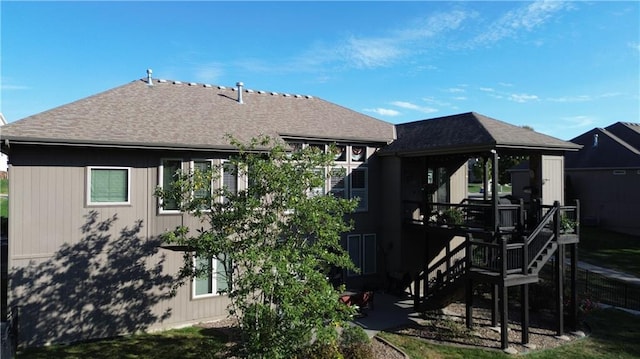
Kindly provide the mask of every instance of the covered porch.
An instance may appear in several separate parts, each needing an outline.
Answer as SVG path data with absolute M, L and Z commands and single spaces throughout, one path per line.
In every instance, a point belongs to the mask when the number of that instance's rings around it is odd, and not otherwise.
M 499 318 L 503 339 L 503 348 L 507 348 L 508 288 L 517 286 L 521 289 L 522 325 L 522 343 L 528 342 L 528 312 L 529 284 L 538 282 L 540 269 L 554 256 L 556 264 L 555 283 L 558 335 L 564 335 L 563 291 L 565 250 L 569 251 L 574 266 L 577 261 L 577 244 L 579 240 L 579 204 L 564 205 L 564 151 L 576 151 L 580 146 L 544 135 L 527 128 L 515 126 L 474 113 L 466 113 L 397 126 L 400 141 L 394 142 L 381 153 L 385 165 L 399 168 L 400 178 L 388 180 L 397 184 L 396 198 L 387 197 L 403 213 L 398 224 L 383 218 L 396 232 L 386 234 L 398 237 L 402 247 L 397 259 L 412 276 L 414 309 L 421 310 L 442 307 L 455 298 L 464 297 L 467 304 L 467 326 L 472 327 L 473 293 L 479 283 L 490 284 L 493 304 L 492 320 L 497 327 Z M 528 161 L 529 180 L 517 195 L 499 192 L 500 168 L 505 159 L 516 157 Z M 481 164 L 484 193 L 480 196 L 470 196 L 467 190 L 469 173 L 468 163 L 471 158 Z M 575 303 L 575 273 L 571 279 L 571 303 Z M 574 304 L 569 311 L 573 325 L 577 309 Z

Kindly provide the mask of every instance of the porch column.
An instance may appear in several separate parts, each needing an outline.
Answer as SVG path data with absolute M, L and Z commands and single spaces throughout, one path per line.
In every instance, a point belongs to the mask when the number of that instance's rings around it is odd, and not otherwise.
M 522 319 L 521 328 L 522 332 L 522 336 L 521 340 L 523 345 L 529 343 L 529 284 L 523 284 L 521 288 L 521 308 L 522 312 L 521 315 Z
M 577 289 L 578 253 L 578 243 L 571 244 L 571 284 L 570 282 L 571 290 L 571 322 L 570 324 L 573 331 L 577 330 L 578 320 L 578 300 Z
M 497 314 L 499 310 L 499 289 L 497 284 L 492 284 L 491 301 L 492 301 L 491 322 L 492 327 L 497 327 Z
M 564 314 L 563 301 L 563 297 L 564 261 L 564 244 L 559 244 L 556 255 L 556 260 L 557 264 L 556 269 L 556 298 L 557 323 L 557 335 L 560 336 L 564 335 Z
M 498 192 L 498 172 L 499 166 L 498 162 L 499 158 L 498 154 L 496 150 L 492 150 L 492 177 L 492 198 L 493 220 L 493 230 L 497 232 L 500 222 L 498 206 L 499 201 L 498 200 L 499 195 Z
M 466 325 L 468 329 L 472 329 L 473 325 L 473 280 L 469 277 L 466 282 L 465 302 L 466 306 L 465 317 L 466 315 Z
M 499 285 L 500 289 L 500 300 L 501 322 L 501 349 L 507 349 L 509 345 L 508 344 L 508 288 L 503 282 Z

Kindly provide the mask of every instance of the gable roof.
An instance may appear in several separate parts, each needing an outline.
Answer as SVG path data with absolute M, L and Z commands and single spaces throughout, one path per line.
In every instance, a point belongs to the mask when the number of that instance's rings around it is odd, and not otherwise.
M 423 155 L 449 153 L 462 153 L 486 151 L 494 149 L 557 150 L 561 151 L 572 150 L 578 150 L 580 146 L 524 128 L 506 123 L 474 112 L 460 114 L 396 125 L 397 140 L 383 150 L 386 154 L 415 155 Z
M 338 141 L 355 141 L 386 144 L 394 139 L 394 125 L 315 97 L 246 90 L 242 94 L 243 103 L 238 103 L 238 93 L 236 88 L 159 80 L 154 80 L 151 87 L 145 78 L 26 118 L 4 126 L 0 138 L 12 142 L 60 144 L 90 146 L 205 149 L 230 149 L 227 134 L 244 141 L 258 136 L 311 138 Z
M 570 153 L 565 156 L 565 167 L 568 169 L 599 169 L 603 168 L 612 169 L 640 168 L 640 130 L 640 125 L 619 122 L 604 129 L 600 128 L 595 128 L 571 140 L 571 142 L 583 145 L 582 149 L 575 153 Z

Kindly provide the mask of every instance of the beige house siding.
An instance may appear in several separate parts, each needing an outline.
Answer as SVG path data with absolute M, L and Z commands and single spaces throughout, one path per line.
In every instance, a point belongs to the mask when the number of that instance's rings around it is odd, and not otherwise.
M 450 177 L 450 203 L 459 203 L 463 201 L 468 195 L 468 167 L 466 162 L 462 166 L 457 169 Z
M 136 251 L 150 241 L 157 240 L 161 233 L 182 223 L 182 215 L 159 215 L 153 191 L 157 184 L 157 168 L 162 154 L 142 151 L 74 150 L 55 148 L 44 151 L 33 148 L 24 148 L 11 157 L 12 180 L 10 184 L 9 275 L 11 279 L 9 294 L 9 306 L 21 306 L 21 339 L 25 345 L 40 345 L 50 342 L 77 340 L 114 335 L 136 329 L 158 329 L 218 318 L 226 315 L 227 298 L 223 296 L 193 299 L 191 281 L 180 287 L 173 298 L 166 297 L 171 288 L 170 277 L 176 274 L 183 262 L 182 253 L 159 248 L 157 243 L 143 252 Z M 107 166 L 130 167 L 130 204 L 113 206 L 88 206 L 86 196 L 87 166 Z M 100 331 L 85 322 L 84 318 L 127 317 L 140 321 L 139 326 L 129 326 L 125 323 Z M 120 295 L 130 289 L 140 291 L 131 299 L 104 303 L 98 298 Z M 138 278 L 126 278 L 129 265 L 136 269 L 132 273 L 143 276 L 150 283 L 137 283 Z M 110 229 L 99 229 L 97 224 L 113 218 Z M 121 313 L 122 308 L 130 308 L 143 313 Z M 131 249 L 117 247 L 118 243 L 141 247 Z M 100 293 L 101 287 L 116 292 Z M 196 222 L 186 216 L 188 225 Z M 133 231 L 132 236 L 124 235 L 125 231 Z M 91 228 L 91 232 L 83 233 L 83 228 Z M 95 226 L 87 218 L 95 218 Z M 89 217 L 94 210 L 96 217 Z M 102 321 L 94 324 L 106 325 Z
M 50 342 L 64 342 L 109 336 L 140 330 L 152 330 L 179 326 L 226 317 L 229 300 L 225 295 L 193 299 L 192 280 L 180 286 L 173 297 L 168 296 L 176 275 L 183 263 L 183 253 L 161 248 L 159 239 L 161 234 L 183 224 L 193 229 L 204 226 L 198 219 L 184 213 L 161 213 L 153 192 L 159 182 L 159 167 L 163 158 L 182 159 L 184 170 L 191 159 L 214 159 L 214 163 L 228 155 L 214 152 L 206 153 L 52 147 L 46 149 L 15 145 L 11 156 L 9 258 L 9 306 L 21 306 L 21 341 L 28 346 L 40 345 Z M 130 203 L 121 205 L 87 205 L 87 174 L 90 166 L 109 166 L 130 168 Z M 352 234 L 376 234 L 378 243 L 384 240 L 378 223 L 381 187 L 378 175 L 380 165 L 375 156 L 365 163 L 368 169 L 368 210 L 354 214 L 355 225 Z M 351 278 L 351 282 L 359 284 L 376 280 L 383 270 L 384 259 L 378 251 L 377 272 L 371 275 Z

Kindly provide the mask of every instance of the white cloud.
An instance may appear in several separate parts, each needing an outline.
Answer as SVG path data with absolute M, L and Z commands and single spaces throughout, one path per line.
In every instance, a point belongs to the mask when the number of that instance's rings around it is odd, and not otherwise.
M 484 87 L 480 87 L 479 90 L 485 92 L 495 92 L 496 90 L 492 88 Z
M 640 54 L 640 43 L 636 42 L 631 42 L 627 45 L 632 49 Z
M 195 80 L 206 83 L 217 83 L 222 76 L 224 72 L 222 69 L 222 65 L 217 63 L 210 63 L 201 65 L 195 69 Z
M 511 94 L 509 97 L 510 100 L 515 102 L 522 103 L 539 100 L 539 97 L 535 95 L 526 94 L 522 93 L 524 94 Z
M 345 57 L 355 68 L 372 68 L 386 66 L 402 55 L 403 50 L 398 47 L 393 40 L 385 39 L 352 38 L 347 40 L 344 50 Z
M 392 109 L 379 108 L 376 108 L 372 109 L 364 109 L 365 112 L 368 112 L 377 114 L 383 116 L 393 117 L 398 116 L 401 114 L 400 112 Z
M 464 101 L 468 99 L 467 97 L 463 96 L 456 96 L 458 97 L 453 97 L 453 100 L 462 101 Z
M 567 125 L 563 125 L 564 128 L 582 128 L 591 127 L 596 121 L 592 117 L 581 115 L 575 116 L 562 118 L 562 121 Z
M 22 85 L 18 85 L 4 84 L 4 83 L 0 85 L 0 89 L 4 91 L 17 90 L 26 90 L 30 89 L 30 87 Z
M 459 87 L 455 87 L 453 88 L 449 88 L 444 90 L 445 92 L 452 93 L 462 93 L 466 91 L 465 89 Z
M 581 102 L 586 102 L 591 101 L 594 99 L 590 96 L 586 95 L 580 95 L 578 96 L 566 96 L 554 98 L 549 98 L 548 100 L 552 102 L 566 103 Z
M 437 109 L 429 107 L 420 106 L 409 102 L 399 101 L 395 101 L 391 103 L 391 104 L 398 107 L 411 110 L 418 111 L 424 113 L 433 113 L 438 111 Z
M 566 2 L 553 0 L 543 0 L 530 3 L 525 3 L 526 5 L 514 10 L 508 12 L 496 21 L 484 32 L 479 35 L 472 41 L 472 45 L 478 45 L 494 43 L 504 38 L 516 36 L 520 31 L 530 31 L 546 23 L 557 13 L 569 7 Z

